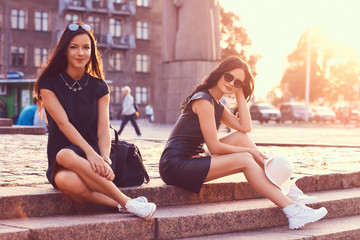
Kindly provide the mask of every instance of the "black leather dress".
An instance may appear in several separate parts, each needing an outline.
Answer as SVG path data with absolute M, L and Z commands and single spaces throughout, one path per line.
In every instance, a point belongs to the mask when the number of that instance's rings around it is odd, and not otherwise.
M 176 123 L 171 133 L 161 157 L 159 167 L 160 176 L 166 184 L 178 186 L 194 192 L 199 193 L 210 168 L 211 156 L 197 157 L 192 157 L 202 154 L 204 151 L 203 146 L 205 142 L 201 131 L 198 116 L 192 111 L 191 102 L 198 99 L 207 99 L 214 107 L 216 126 L 219 130 L 220 121 L 224 108 L 223 104 L 215 100 L 207 90 L 195 93 L 189 101 L 183 111 Z

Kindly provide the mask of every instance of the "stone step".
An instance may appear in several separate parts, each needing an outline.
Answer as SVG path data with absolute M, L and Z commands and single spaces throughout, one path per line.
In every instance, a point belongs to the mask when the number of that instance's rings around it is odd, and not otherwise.
M 153 219 L 145 220 L 134 217 L 129 214 L 122 214 L 113 212 L 108 213 L 77 214 L 40 217 L 28 217 L 0 220 L 0 239 L 155 239 L 170 239 L 203 236 L 236 232 L 256 231 L 261 233 L 260 229 L 269 228 L 286 231 L 288 223 L 285 216 L 280 209 L 267 199 L 250 199 L 244 200 L 210 203 L 158 207 Z M 311 206 L 317 208 L 324 205 L 329 212 L 325 219 L 340 218 L 337 223 L 349 220 L 349 216 L 354 216 L 354 221 L 359 219 L 360 211 L 360 188 L 347 189 L 318 192 L 310 194 L 318 197 L 320 202 Z M 302 232 L 316 229 L 320 232 L 326 231 L 327 224 L 322 227 L 321 221 L 307 226 L 303 230 L 297 231 L 293 230 L 292 234 L 298 234 Z
M 156 203 L 159 206 L 166 206 L 228 201 L 237 200 L 262 198 L 262 196 L 255 192 L 248 183 L 243 181 L 237 182 L 239 177 L 235 175 L 232 177 L 219 179 L 219 180 L 204 184 L 203 188 L 199 194 L 192 193 L 186 190 L 177 187 L 165 185 L 160 179 L 152 179 L 149 184 L 140 187 L 124 188 L 120 188 L 124 193 L 130 197 L 145 196 L 152 202 Z M 24 215 L 29 217 L 44 216 L 78 213 L 99 211 L 99 207 L 91 206 L 84 207 L 76 204 L 49 185 L 35 187 L 4 187 L 0 188 L 0 219 L 14 218 L 23 216 Z M 315 192 L 319 191 L 360 187 L 360 172 L 346 174 L 332 174 L 309 176 L 300 179 L 295 183 L 305 192 Z
M 300 230 L 289 230 L 286 226 L 252 231 L 235 232 L 226 234 L 186 238 L 186 240 L 216 240 L 220 239 L 225 240 L 257 240 L 261 239 L 272 240 L 316 240 L 339 239 L 354 239 L 352 240 L 360 239 L 360 215 L 353 216 L 348 216 L 339 218 L 325 219 L 311 225 L 309 225 Z
M 273 204 L 269 199 L 250 199 L 244 200 L 214 203 L 210 203 L 187 205 L 160 207 L 155 215 L 157 222 L 158 231 L 157 236 L 161 239 L 166 239 L 181 238 L 197 236 L 210 235 L 252 230 L 271 227 L 288 226 L 287 220 L 281 209 Z M 318 197 L 319 203 L 310 205 L 311 207 L 318 208 L 322 206 L 326 207 L 328 211 L 326 218 L 332 218 L 356 215 L 360 215 L 360 188 L 354 188 L 352 189 L 336 190 L 313 193 L 311 195 Z
M 0 126 L 4 127 L 7 126 L 12 126 L 13 124 L 13 120 L 9 118 L 0 118 Z
M 46 129 L 44 127 L 26 126 L 15 125 L 11 126 L 0 126 L 0 134 L 30 134 L 39 135 L 44 134 L 46 133 Z

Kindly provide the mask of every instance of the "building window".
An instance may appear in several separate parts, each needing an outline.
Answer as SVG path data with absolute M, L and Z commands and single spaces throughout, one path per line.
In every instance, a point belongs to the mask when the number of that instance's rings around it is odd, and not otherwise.
M 149 5 L 150 0 L 137 0 L 137 6 L 148 7 L 149 7 L 150 3 Z
M 143 22 L 139 21 L 137 23 L 137 39 L 142 39 L 146 40 L 149 39 L 149 26 L 147 22 Z
M 65 19 L 67 25 L 75 22 L 79 22 L 79 16 L 75 14 L 66 14 Z
M 136 103 L 139 104 L 147 104 L 148 102 L 148 89 L 145 87 L 136 87 Z
M 93 34 L 96 36 L 100 36 L 101 32 L 101 21 L 100 17 L 89 16 L 87 21 L 92 27 Z M 98 39 L 99 39 L 99 37 L 95 37 Z
M 48 50 L 45 48 L 35 48 L 34 53 L 34 66 L 39 67 L 46 63 L 48 58 Z
M 69 4 L 70 6 L 74 6 L 78 7 L 82 6 L 81 0 L 70 0 Z
M 36 11 L 35 14 L 35 30 L 38 31 L 48 31 L 49 29 L 49 16 L 48 12 L 40 12 Z
M 12 46 L 11 47 L 11 65 L 14 66 L 24 66 L 25 64 L 25 49 L 24 47 Z
M 110 21 L 110 32 L 112 36 L 116 37 L 120 37 L 121 35 L 121 21 L 117 19 L 111 18 Z
M 115 53 L 110 53 L 109 64 L 109 70 L 112 71 L 120 71 L 121 69 L 121 53 L 117 52 L 113 52 Z
M 138 54 L 136 56 L 136 71 L 139 72 L 149 72 L 150 70 L 149 66 L 150 66 L 149 60 L 149 56 L 148 55 L 144 55 Z
M 25 24 L 26 22 L 25 15 L 26 17 L 25 12 L 24 10 L 12 9 L 11 14 L 11 28 L 14 29 L 25 29 Z
M 121 102 L 121 87 L 119 86 L 115 86 L 115 104 L 120 104 Z
M 114 86 L 113 85 L 109 85 L 110 93 L 110 104 L 114 104 L 115 100 L 114 95 Z

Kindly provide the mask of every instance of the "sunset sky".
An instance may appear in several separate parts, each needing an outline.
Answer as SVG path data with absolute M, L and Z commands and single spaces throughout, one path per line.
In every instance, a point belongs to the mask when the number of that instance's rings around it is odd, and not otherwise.
M 267 92 L 280 83 L 283 72 L 286 68 L 287 60 L 287 56 L 296 48 L 299 38 L 309 26 L 318 26 L 322 28 L 329 34 L 338 40 L 354 47 L 360 55 L 360 1 L 356 0 L 219 0 L 220 4 L 224 7 L 226 11 L 231 11 L 239 16 L 252 42 L 252 51 L 263 56 L 258 62 L 257 66 L 258 74 L 256 78 L 255 93 L 257 99 L 265 97 Z

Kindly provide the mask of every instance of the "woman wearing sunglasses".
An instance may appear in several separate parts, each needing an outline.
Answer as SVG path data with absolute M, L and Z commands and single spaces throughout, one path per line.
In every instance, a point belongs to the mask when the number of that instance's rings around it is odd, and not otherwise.
M 275 185 L 267 178 L 264 172 L 264 163 L 266 156 L 258 150 L 256 146 L 246 134 L 252 130 L 251 118 L 246 102 L 251 98 L 254 87 L 254 80 L 246 63 L 237 57 L 229 57 L 221 62 L 186 99 L 182 105 L 182 112 L 171 133 L 161 157 L 159 167 L 160 174 L 164 182 L 170 185 L 174 185 L 198 193 L 205 182 L 233 174 L 243 172 L 250 185 L 258 192 L 268 198 L 283 209 L 289 220 L 290 229 L 299 228 L 308 223 L 321 219 L 327 212 L 325 208 L 315 210 L 299 203 L 295 203 L 290 199 Z M 220 101 L 223 96 L 234 94 L 237 102 L 238 118 L 224 107 Z M 219 139 L 217 133 L 221 123 L 237 131 Z M 204 143 L 208 147 L 209 153 L 204 150 Z
M 34 91 L 38 101 L 39 111 L 44 106 L 48 124 L 48 145 L 47 149 L 48 163 L 47 178 L 52 185 L 78 202 L 87 202 L 99 204 L 124 210 L 143 218 L 149 218 L 154 214 L 156 207 L 154 203 L 148 203 L 145 197 L 131 199 L 125 195 L 113 184 L 114 174 L 110 166 L 111 162 L 109 158 L 111 143 L 109 128 L 109 102 L 110 98 L 108 86 L 105 81 L 102 63 L 90 25 L 82 23 L 73 23 L 66 27 L 46 66 L 39 71 L 39 75 L 34 87 Z

